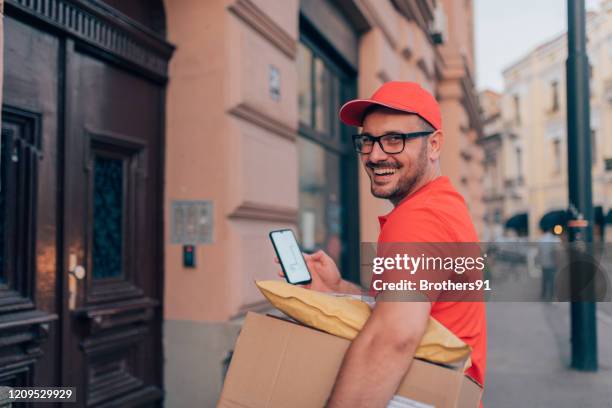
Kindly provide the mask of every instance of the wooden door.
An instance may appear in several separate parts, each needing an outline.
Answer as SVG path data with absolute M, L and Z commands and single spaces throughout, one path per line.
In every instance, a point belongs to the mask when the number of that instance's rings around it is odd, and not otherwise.
M 0 214 L 0 382 L 15 385 L 60 385 L 77 387 L 78 406 L 160 406 L 162 399 L 162 348 L 161 341 L 163 262 L 163 162 L 164 94 L 167 64 L 173 49 L 156 33 L 104 3 L 75 0 L 8 0 L 5 11 L 5 39 Z M 162 3 L 143 2 L 145 10 Z
M 145 399 L 156 400 L 161 397 L 161 345 L 160 341 L 162 265 L 160 261 L 162 252 L 161 229 L 162 132 L 163 121 L 162 88 L 129 72 L 108 64 L 81 50 L 70 40 L 66 48 L 66 74 L 68 118 L 65 163 L 66 184 L 65 197 L 65 241 L 68 266 L 67 309 L 63 323 L 67 335 L 63 344 L 64 366 L 73 368 L 64 371 L 64 383 L 76 384 L 87 392 L 87 406 L 93 406 L 114 396 L 141 401 Z

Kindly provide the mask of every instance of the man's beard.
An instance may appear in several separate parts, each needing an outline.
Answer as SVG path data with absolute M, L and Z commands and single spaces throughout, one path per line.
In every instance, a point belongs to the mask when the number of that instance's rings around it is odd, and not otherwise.
M 393 190 L 384 192 L 376 192 L 373 180 L 371 180 L 371 193 L 376 197 L 390 200 L 391 202 L 396 203 L 400 201 L 412 192 L 414 188 L 420 181 L 424 174 L 427 164 L 427 144 L 423 142 L 423 146 L 420 152 L 414 171 L 409 175 L 399 180 L 397 184 Z M 381 167 L 380 163 L 371 167 Z

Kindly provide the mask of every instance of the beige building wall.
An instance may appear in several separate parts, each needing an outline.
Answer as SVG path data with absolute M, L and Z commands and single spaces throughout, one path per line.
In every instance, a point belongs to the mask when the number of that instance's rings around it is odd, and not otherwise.
M 232 348 L 244 311 L 260 309 L 264 301 L 253 284 L 254 279 L 275 279 L 276 269 L 267 235 L 270 230 L 295 226 L 298 205 L 296 136 L 297 128 L 296 68 L 294 62 L 297 40 L 298 0 L 278 2 L 265 1 L 185 0 L 166 3 L 168 39 L 178 47 L 170 65 L 167 95 L 165 206 L 166 210 L 165 289 L 164 327 L 166 404 L 170 406 L 214 406 L 221 388 L 223 362 Z M 196 269 L 182 268 L 182 246 L 169 243 L 172 200 L 212 200 L 214 209 L 213 244 L 197 246 Z M 280 100 L 273 100 L 267 92 L 271 65 L 280 71 Z
M 170 67 L 170 81 L 167 94 L 166 209 L 170 210 L 172 200 L 212 200 L 214 205 L 213 245 L 199 245 L 197 254 L 198 264 L 196 270 L 182 269 L 181 246 L 169 244 L 166 249 L 166 293 L 185 295 L 166 304 L 166 317 L 206 321 L 213 320 L 224 321 L 261 300 L 252 287 L 251 280 L 273 277 L 269 243 L 252 238 L 261 235 L 266 236 L 269 229 L 292 226 L 297 212 L 297 179 L 295 138 L 297 133 L 296 69 L 294 63 L 298 20 L 285 18 L 294 25 L 277 26 L 278 32 L 266 35 L 276 35 L 285 42 L 277 46 L 254 29 L 255 22 L 247 19 L 265 16 L 250 16 L 242 7 L 243 2 L 187 0 L 167 5 L 168 39 L 178 46 Z M 275 66 L 281 73 L 281 100 L 275 101 L 268 94 L 269 66 Z M 297 1 L 282 2 L 286 15 L 297 15 Z M 167 214 L 166 233 L 169 242 L 170 214 Z
M 249 310 L 265 310 L 267 306 L 253 284 L 256 279 L 275 279 L 278 267 L 272 262 L 273 252 L 266 236 L 271 229 L 296 228 L 299 204 L 297 139 L 298 133 L 296 49 L 299 41 L 299 1 L 245 0 L 167 0 L 166 7 L 168 38 L 177 48 L 170 65 L 166 125 L 164 336 L 166 406 L 215 406 L 222 384 L 223 363 L 232 348 L 244 314 Z M 437 2 L 448 15 L 447 45 L 435 46 L 425 29 L 433 17 L 433 1 L 422 1 L 431 15 L 420 15 L 422 9 L 407 1 L 350 0 L 332 2 L 348 16 L 358 15 L 360 28 L 357 67 L 358 97 L 368 97 L 382 83 L 389 80 L 415 80 L 438 96 L 442 107 L 447 144 L 443 158 L 443 170 L 466 197 L 479 231 L 484 213 L 479 192 L 482 151 L 475 143 L 480 131 L 477 105 L 473 87 L 473 50 L 471 27 L 464 27 L 472 18 L 471 2 Z M 213 244 L 197 245 L 196 268 L 182 268 L 182 246 L 170 243 L 172 202 L 176 200 L 211 200 L 213 204 Z M 367 175 L 360 169 L 359 183 L 360 233 L 362 241 L 376 241 L 379 229 L 377 217 L 391 210 L 389 202 L 371 197 Z M 270 96 L 269 83 L 272 68 L 280 74 L 280 98 Z
M 524 185 L 519 187 L 521 199 L 511 205 L 510 212 L 529 211 L 530 237 L 540 236 L 538 223 L 547 211 L 566 209 L 568 204 L 567 189 L 567 152 L 565 64 L 567 56 L 567 36 L 563 34 L 535 49 L 504 71 L 505 87 L 502 108 L 504 123 L 512 140 L 506 152 L 508 166 L 505 170 L 507 180 L 515 180 L 520 173 L 524 178 Z M 612 127 L 612 0 L 602 2 L 599 12 L 589 14 L 587 28 L 589 61 L 593 69 L 590 81 L 591 93 L 591 127 L 595 132 L 592 141 L 594 145 L 593 168 L 593 206 L 602 206 L 605 214 L 612 205 L 611 172 L 605 168 L 605 160 L 612 157 L 612 143 L 609 137 Z M 516 147 L 522 148 L 523 160 L 517 160 Z M 553 97 L 557 87 L 557 98 Z

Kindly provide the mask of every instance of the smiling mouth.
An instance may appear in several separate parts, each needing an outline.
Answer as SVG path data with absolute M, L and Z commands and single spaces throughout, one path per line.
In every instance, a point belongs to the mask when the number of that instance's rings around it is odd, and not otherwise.
M 372 169 L 373 173 L 375 176 L 379 176 L 381 177 L 394 175 L 399 170 L 396 168 L 374 168 L 376 169 Z

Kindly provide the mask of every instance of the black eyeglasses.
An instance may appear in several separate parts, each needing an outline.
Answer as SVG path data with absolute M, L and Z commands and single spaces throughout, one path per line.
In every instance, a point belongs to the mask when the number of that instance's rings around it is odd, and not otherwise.
M 361 154 L 368 154 L 372 152 L 375 143 L 378 143 L 383 151 L 388 154 L 400 154 L 404 149 L 406 140 L 417 138 L 433 134 L 436 131 L 421 131 L 423 132 L 403 133 L 392 133 L 377 137 L 361 134 L 353 135 L 353 143 L 356 151 Z

